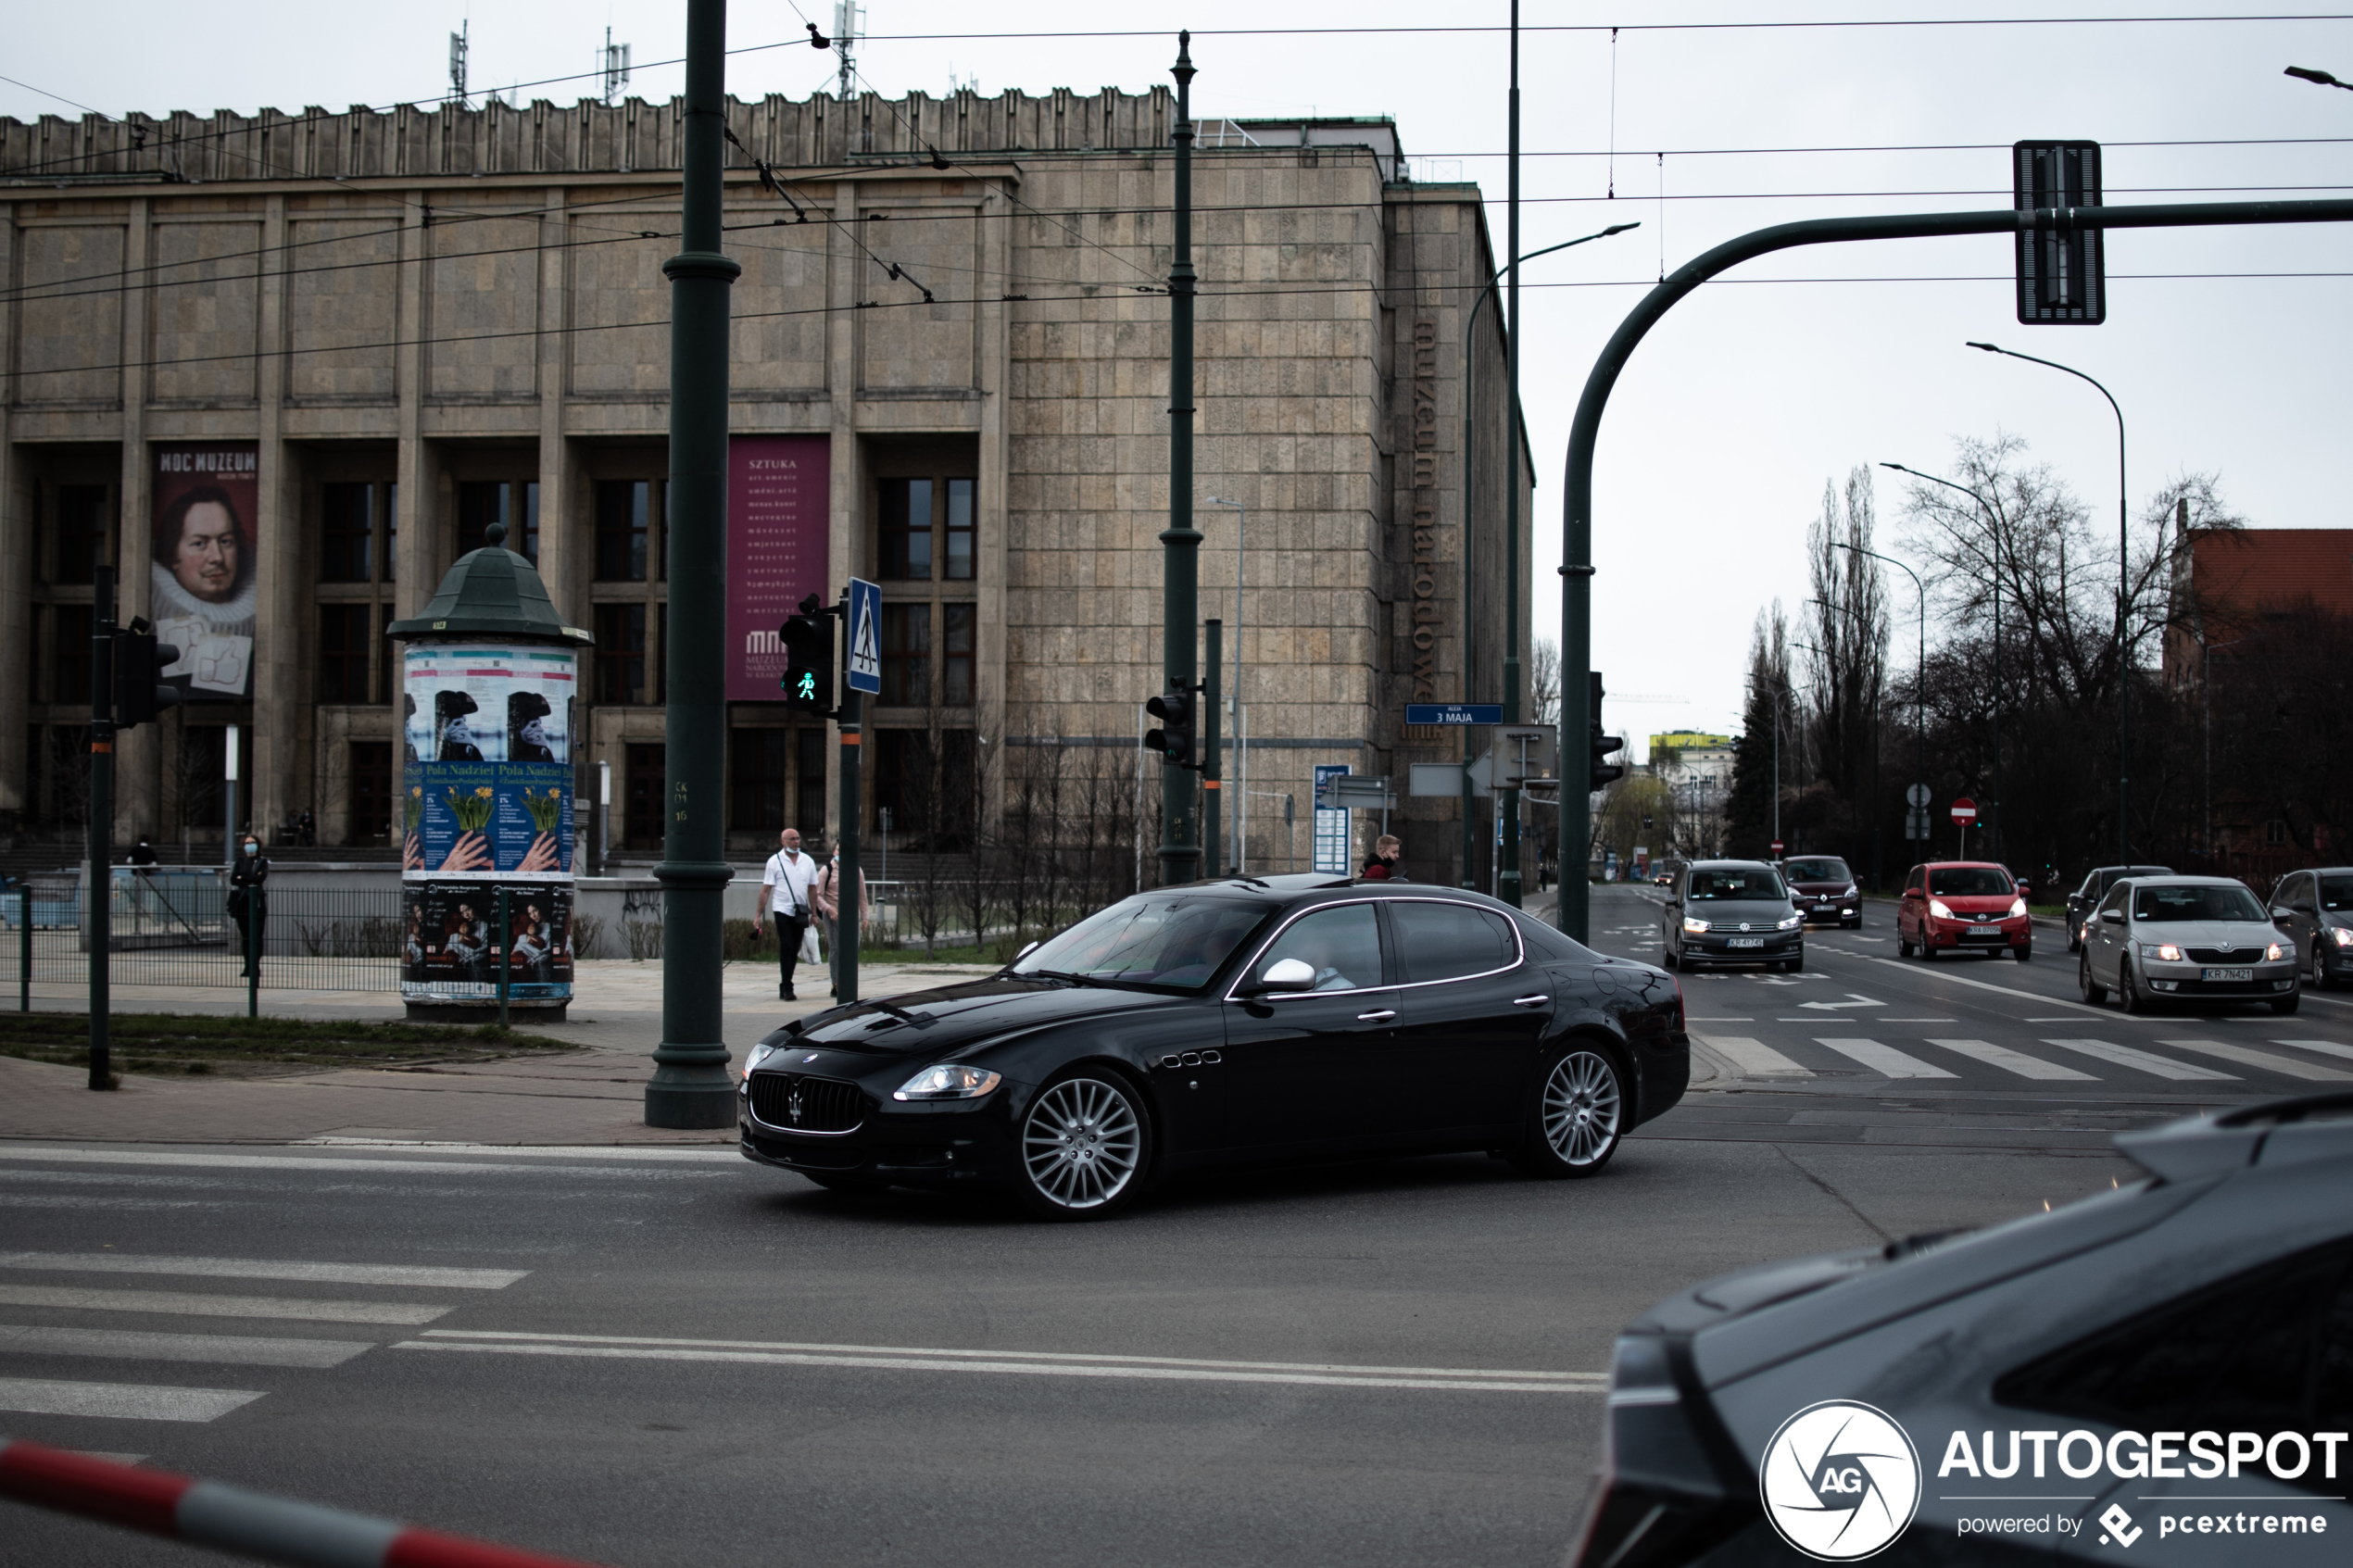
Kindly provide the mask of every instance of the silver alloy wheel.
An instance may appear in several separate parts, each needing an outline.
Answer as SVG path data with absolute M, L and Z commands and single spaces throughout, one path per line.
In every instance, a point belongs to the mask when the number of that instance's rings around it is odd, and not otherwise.
M 1057 1207 L 1076 1210 L 1098 1208 L 1114 1198 L 1135 1179 L 1139 1163 L 1143 1138 L 1138 1116 L 1126 1098 L 1106 1082 L 1079 1077 L 1056 1084 L 1040 1096 L 1023 1123 L 1023 1156 L 1031 1185 L 1039 1196 Z
M 1594 1052 L 1580 1050 L 1567 1054 L 1554 1068 L 1544 1086 L 1541 1110 L 1543 1132 L 1550 1148 L 1562 1161 L 1575 1168 L 1594 1164 L 1606 1156 L 1617 1139 L 1621 1098 L 1615 1073 L 1604 1060 Z

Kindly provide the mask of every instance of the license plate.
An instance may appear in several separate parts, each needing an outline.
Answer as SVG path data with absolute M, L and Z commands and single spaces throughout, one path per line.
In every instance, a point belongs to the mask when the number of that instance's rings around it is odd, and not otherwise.
M 2235 983 L 2251 983 L 2255 977 L 2252 968 L 2207 968 L 2202 971 L 2202 979 L 2207 982 Z
M 1764 939 L 1760 937 L 1735 937 L 1729 940 L 1729 947 L 1732 948 L 1758 948 L 1764 945 Z
M 2001 934 L 1999 925 L 1974 925 L 1969 933 L 1974 935 L 1993 935 Z

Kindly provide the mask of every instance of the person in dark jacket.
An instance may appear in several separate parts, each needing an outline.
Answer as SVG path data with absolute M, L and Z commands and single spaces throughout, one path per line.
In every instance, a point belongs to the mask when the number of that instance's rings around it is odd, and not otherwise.
M 249 834 L 244 840 L 232 874 L 228 910 L 239 929 L 241 977 L 253 977 L 266 935 L 267 903 L 266 882 L 271 870 L 269 859 L 261 855 L 258 839 Z
M 136 867 L 150 867 L 157 864 L 157 858 L 147 837 L 142 834 L 129 854 L 128 864 Z
M 1360 874 L 1365 880 L 1382 880 L 1400 879 L 1396 863 L 1402 855 L 1402 843 L 1396 836 L 1384 834 L 1377 840 L 1373 853 L 1367 859 Z

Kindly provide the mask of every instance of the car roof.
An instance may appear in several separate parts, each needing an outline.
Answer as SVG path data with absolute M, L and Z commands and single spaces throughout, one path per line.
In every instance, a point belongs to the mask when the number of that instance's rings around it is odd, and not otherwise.
M 1688 862 L 1688 869 L 1776 869 L 1774 862 L 1748 859 L 1718 859 Z
M 1922 862 L 1923 869 L 1931 870 L 1952 869 L 1991 869 L 2008 872 L 2008 868 L 2004 863 L 1982 860 L 1935 860 Z
M 2155 885 L 2193 886 L 2228 886 L 2246 889 L 2246 884 L 2237 879 L 2197 873 L 2177 873 L 2170 872 L 2119 878 L 2119 882 L 2131 882 L 2137 886 Z

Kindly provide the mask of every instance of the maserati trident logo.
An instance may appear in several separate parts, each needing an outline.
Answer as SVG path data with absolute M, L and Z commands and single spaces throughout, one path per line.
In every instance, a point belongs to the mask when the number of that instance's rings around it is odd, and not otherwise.
M 787 1119 L 794 1125 L 799 1125 L 802 1119 L 804 1104 L 803 1088 L 797 1084 L 792 1088 L 787 1098 L 786 1109 Z
M 1817 1561 L 1849 1562 L 1869 1557 L 1896 1540 L 1910 1523 L 1919 1501 L 1921 1471 L 1918 1453 L 1901 1426 L 1877 1408 L 1853 1401 L 1831 1400 L 1806 1407 L 1785 1422 L 1767 1445 L 1760 1477 L 1761 1499 L 1773 1527 L 1793 1549 Z

